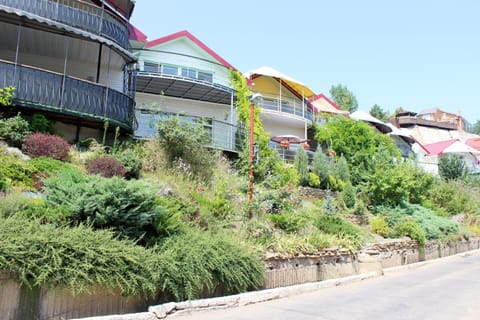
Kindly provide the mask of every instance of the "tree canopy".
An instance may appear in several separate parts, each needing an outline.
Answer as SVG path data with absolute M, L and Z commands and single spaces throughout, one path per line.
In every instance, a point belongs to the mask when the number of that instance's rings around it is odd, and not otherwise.
M 380 106 L 376 104 L 374 104 L 370 110 L 369 113 L 374 117 L 384 122 L 387 122 L 389 117 L 388 112 L 387 112 Z
M 358 102 L 353 92 L 349 91 L 347 87 L 341 84 L 337 84 L 339 85 L 334 85 L 330 88 L 329 92 L 334 102 L 342 109 L 351 112 L 355 112 L 358 108 Z
M 400 156 L 400 151 L 389 136 L 378 133 L 366 123 L 342 117 L 338 117 L 330 121 L 320 128 L 315 138 L 322 144 L 326 145 L 328 149 L 334 150 L 337 155 L 343 155 L 347 161 L 350 170 L 352 182 L 356 183 L 362 181 L 366 171 L 373 170 L 375 161 L 382 159 L 390 160 Z

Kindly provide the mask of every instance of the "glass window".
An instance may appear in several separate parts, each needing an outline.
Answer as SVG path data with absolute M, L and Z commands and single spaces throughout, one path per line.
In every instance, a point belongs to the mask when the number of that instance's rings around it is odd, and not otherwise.
M 191 79 L 196 79 L 197 76 L 195 75 L 197 74 L 196 70 L 187 68 L 182 68 L 182 76 L 184 77 L 193 78 Z
M 162 72 L 163 74 L 178 75 L 178 67 L 174 66 L 164 65 L 162 65 Z
M 159 65 L 155 63 L 148 62 L 144 62 L 144 66 L 143 71 L 148 72 L 158 72 L 159 70 Z
M 204 81 L 211 83 L 213 82 L 213 77 L 212 73 L 205 72 L 199 71 L 198 74 L 198 79 Z

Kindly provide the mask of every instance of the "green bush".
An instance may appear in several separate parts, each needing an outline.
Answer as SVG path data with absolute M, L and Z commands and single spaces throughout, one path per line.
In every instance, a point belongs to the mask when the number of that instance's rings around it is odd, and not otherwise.
M 311 171 L 308 175 L 308 185 L 313 188 L 319 188 L 321 184 L 321 182 L 319 176 L 312 172 Z
M 456 155 L 449 155 L 447 156 L 441 156 L 439 162 L 438 167 L 439 171 L 439 175 L 446 180 L 455 180 L 462 177 L 465 172 L 465 162 L 460 156 Z
M 52 134 L 56 134 L 56 130 L 53 127 L 53 122 L 46 117 L 42 114 L 34 113 L 30 122 L 30 128 L 32 132 L 38 132 Z
M 424 245 L 426 241 L 426 236 L 424 231 L 420 225 L 415 221 L 411 220 L 406 220 L 400 224 L 395 227 L 394 231 L 397 236 L 407 236 L 413 240 L 417 241 L 420 245 Z
M 142 168 L 142 161 L 136 152 L 130 149 L 127 149 L 113 155 L 122 165 L 125 169 L 125 178 L 130 179 L 138 179 L 140 175 L 140 172 Z
M 460 180 L 446 182 L 444 181 L 439 181 L 433 185 L 432 189 L 429 192 L 429 200 L 434 204 L 446 210 L 451 215 L 466 213 L 469 214 L 479 214 L 480 212 L 478 199 L 478 191 L 473 190 Z
M 298 173 L 300 180 L 300 182 L 299 180 L 301 186 L 307 186 L 309 181 L 308 172 L 308 156 L 306 152 L 303 147 L 301 147 L 301 146 L 297 148 L 297 152 L 295 156 L 294 162 L 294 166 L 296 169 Z
M 459 230 L 458 224 L 454 221 L 437 215 L 431 210 L 418 205 L 410 204 L 404 204 L 404 205 L 393 208 L 381 206 L 375 208 L 376 213 L 384 216 L 389 226 L 394 229 L 395 228 L 408 220 L 412 220 L 419 224 L 423 230 L 427 239 L 437 239 L 458 234 Z
M 356 190 L 349 181 L 345 185 L 344 189 L 342 191 L 340 196 L 342 200 L 346 207 L 350 209 L 355 207 L 356 199 Z
M 0 119 L 0 138 L 6 141 L 10 145 L 17 148 L 21 147 L 22 143 L 27 136 L 31 133 L 30 129 L 29 124 L 25 119 L 24 120 L 19 112 L 17 116 L 9 118 L 4 119 Z
M 290 213 L 284 213 L 280 214 L 273 214 L 268 216 L 273 223 L 275 227 L 290 233 L 299 231 L 303 227 L 304 227 L 306 223 L 305 219 L 301 216 L 296 214 Z
M 363 234 L 361 230 L 356 226 L 349 222 L 337 216 L 333 215 L 321 215 L 315 220 L 315 225 L 319 230 L 329 234 L 337 235 L 341 236 L 345 236 L 354 240 L 360 245 L 363 240 Z
M 390 232 L 389 227 L 385 220 L 383 216 L 376 216 L 371 218 L 369 222 L 371 231 L 376 234 L 380 235 L 386 238 L 389 236 Z
M 37 158 L 33 158 L 28 161 L 32 166 L 36 172 L 52 174 L 55 174 L 63 170 L 76 170 L 81 171 L 70 163 L 66 163 L 49 157 L 39 157 Z
M 60 172 L 57 176 L 51 177 L 45 181 L 46 204 L 61 206 L 68 209 L 72 220 L 90 224 L 97 229 L 110 228 L 123 237 L 138 239 L 145 236 L 141 243 L 154 239 L 158 236 L 156 228 L 157 221 L 163 210 L 157 203 L 156 191 L 148 184 L 135 180 L 127 181 L 117 177 L 107 179 L 99 176 L 91 176 L 87 177 L 74 172 Z
M 206 147 L 210 144 L 211 138 L 201 124 L 192 124 L 188 122 L 179 120 L 177 117 L 172 117 L 158 123 L 158 141 L 164 152 L 170 167 L 177 167 L 192 178 L 197 178 L 206 182 L 210 182 L 212 178 L 216 165 L 216 153 Z
M 327 188 L 329 172 L 329 167 L 326 156 L 324 154 L 321 149 L 322 148 L 318 148 L 315 152 L 312 164 L 312 172 L 317 175 L 320 179 L 320 185 L 323 189 Z
M 0 270 L 7 270 L 12 272 L 20 283 L 29 287 L 39 287 L 46 284 L 52 287 L 65 287 L 75 292 L 82 292 L 94 289 L 97 284 L 110 289 L 119 288 L 124 295 L 142 294 L 153 295 L 157 288 L 156 283 L 159 275 L 155 269 L 158 259 L 156 255 L 130 241 L 114 239 L 111 231 L 93 231 L 88 227 L 80 225 L 73 228 L 59 227 L 15 216 L 10 218 L 0 220 Z
M 159 249 L 159 263 L 156 267 L 161 277 L 159 287 L 163 294 L 178 301 L 194 299 L 201 297 L 208 297 L 220 294 L 233 294 L 250 290 L 262 288 L 264 281 L 264 264 L 260 256 L 254 253 L 245 245 L 236 238 L 223 232 L 213 232 L 191 229 L 184 234 L 167 238 Z
M 35 204 L 37 200 L 32 199 L 24 196 L 19 192 L 11 192 L 0 198 L 0 218 L 7 218 L 16 214 L 26 209 Z
M 0 148 L 0 173 L 9 184 L 15 187 L 18 187 L 22 189 L 32 189 L 34 186 L 33 174 L 35 173 L 35 169 L 29 162 L 19 159 L 14 156 L 10 154 L 4 153 Z

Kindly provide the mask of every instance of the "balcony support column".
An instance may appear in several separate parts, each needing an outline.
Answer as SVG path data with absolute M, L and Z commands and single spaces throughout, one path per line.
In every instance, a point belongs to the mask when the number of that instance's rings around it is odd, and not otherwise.
M 234 93 L 233 89 L 231 93 L 230 110 L 230 138 L 228 143 L 230 147 L 231 150 L 235 150 L 234 137 L 233 130 L 234 104 Z
M 16 86 L 16 80 L 18 61 L 19 51 L 19 47 L 21 38 L 22 22 L 21 20 L 18 25 L 17 37 L 16 48 L 15 58 L 14 73 L 12 86 Z
M 60 110 L 64 109 L 63 108 L 65 91 L 65 86 L 67 70 L 68 55 L 70 43 L 70 39 L 69 37 L 65 37 L 65 45 L 64 64 L 63 75 L 62 80 L 60 102 Z
M 111 58 L 112 50 L 113 49 L 109 48 L 109 52 L 107 68 L 106 87 L 104 101 L 104 110 L 103 114 L 106 119 L 107 107 L 108 98 L 109 90 L 110 70 Z
M 96 82 L 97 83 L 99 83 L 100 77 L 101 62 L 102 52 L 103 44 L 101 43 L 99 43 L 98 61 L 97 64 Z

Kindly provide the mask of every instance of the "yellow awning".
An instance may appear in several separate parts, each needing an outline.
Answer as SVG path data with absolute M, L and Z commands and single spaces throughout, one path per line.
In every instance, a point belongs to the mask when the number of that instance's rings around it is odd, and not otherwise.
M 286 83 L 290 87 L 295 90 L 298 95 L 308 98 L 315 96 L 315 93 L 307 86 L 301 82 L 286 75 L 270 67 L 265 66 L 254 70 L 246 72 L 244 75 L 250 79 L 256 75 L 262 76 L 266 76 L 281 79 L 281 81 Z

